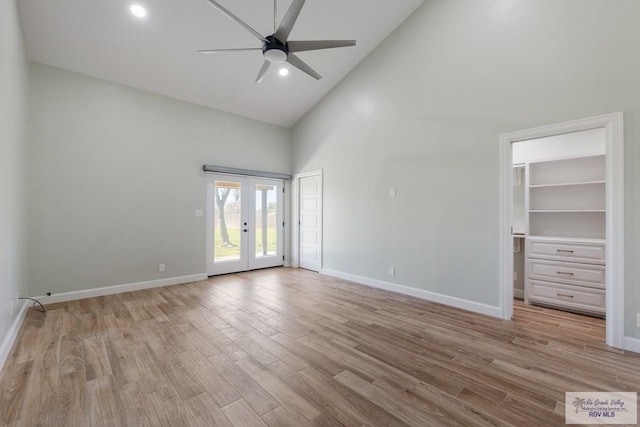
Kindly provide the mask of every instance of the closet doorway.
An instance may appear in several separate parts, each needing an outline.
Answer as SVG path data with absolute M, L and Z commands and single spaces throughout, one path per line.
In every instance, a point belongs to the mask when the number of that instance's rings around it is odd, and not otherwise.
M 606 315 L 606 341 L 608 345 L 621 348 L 623 344 L 623 197 L 622 112 L 501 135 L 501 305 L 503 318 L 512 319 L 514 294 L 523 297 L 525 302 L 595 315 Z M 522 284 L 523 290 L 514 289 L 514 284 Z M 514 275 L 514 267 L 521 269 Z

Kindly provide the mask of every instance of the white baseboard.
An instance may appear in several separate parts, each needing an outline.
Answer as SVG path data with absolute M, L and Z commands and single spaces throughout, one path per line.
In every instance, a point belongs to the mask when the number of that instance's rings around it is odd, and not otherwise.
M 500 307 L 485 304 L 433 292 L 414 288 L 406 286 L 378 280 L 362 276 L 355 275 L 327 269 L 323 269 L 319 272 L 325 275 L 342 279 L 368 286 L 399 293 L 438 303 L 494 317 L 501 318 L 501 312 Z
M 626 350 L 638 353 L 640 353 L 640 339 L 632 337 L 625 336 L 623 339 L 623 349 Z
M 161 279 L 127 284 L 118 285 L 68 292 L 54 294 L 50 296 L 35 297 L 44 304 L 56 303 L 107 295 L 167 286 L 205 280 L 208 278 L 207 273 L 184 276 Z
M 523 299 L 524 299 L 524 290 L 522 289 L 514 289 L 514 298 Z
M 0 371 L 1 371 L 10 353 L 19 331 L 21 327 L 29 307 L 28 301 L 22 301 L 22 306 L 19 310 L 18 314 L 15 319 L 5 337 L 0 348 Z

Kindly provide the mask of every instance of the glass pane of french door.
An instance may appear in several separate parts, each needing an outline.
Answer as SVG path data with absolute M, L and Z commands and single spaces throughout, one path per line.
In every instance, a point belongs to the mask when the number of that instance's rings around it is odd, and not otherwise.
M 277 256 L 278 235 L 277 230 L 278 204 L 278 194 L 277 192 L 278 186 L 266 184 L 256 184 L 255 189 L 255 237 L 256 245 L 255 254 L 256 258 L 271 256 Z
M 214 198 L 215 202 L 214 225 L 214 262 L 234 261 L 240 259 L 241 255 L 241 242 L 242 224 L 241 220 L 242 202 L 242 192 L 241 183 L 228 181 L 215 181 Z

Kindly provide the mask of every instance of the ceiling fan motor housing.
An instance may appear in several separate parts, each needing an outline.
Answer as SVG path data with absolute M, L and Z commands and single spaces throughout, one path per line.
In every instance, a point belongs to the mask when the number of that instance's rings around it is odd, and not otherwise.
M 273 63 L 281 63 L 287 60 L 289 52 L 288 46 L 279 41 L 274 35 L 266 37 L 267 42 L 263 42 L 263 48 L 262 48 L 265 59 Z

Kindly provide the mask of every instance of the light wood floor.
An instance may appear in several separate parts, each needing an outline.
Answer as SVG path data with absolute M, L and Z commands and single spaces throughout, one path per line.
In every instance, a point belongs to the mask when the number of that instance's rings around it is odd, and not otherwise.
M 636 391 L 640 385 L 640 355 L 604 346 L 604 320 L 516 304 L 516 321 L 503 321 L 395 294 L 371 289 L 302 270 L 272 269 L 214 278 L 206 281 L 51 305 L 45 315 L 30 309 L 16 345 L 0 377 L 0 421 L 8 425 L 85 426 L 89 425 L 132 426 L 232 425 L 237 426 L 331 426 L 564 425 L 564 392 L 569 391 Z

